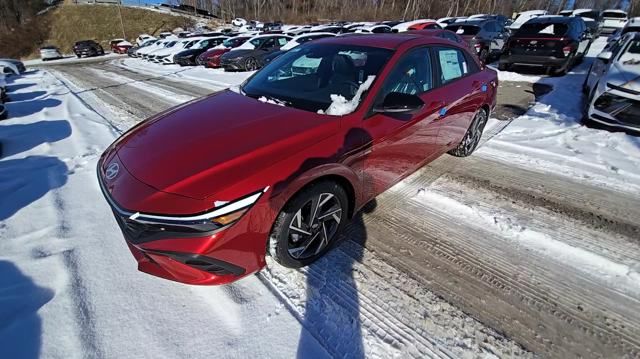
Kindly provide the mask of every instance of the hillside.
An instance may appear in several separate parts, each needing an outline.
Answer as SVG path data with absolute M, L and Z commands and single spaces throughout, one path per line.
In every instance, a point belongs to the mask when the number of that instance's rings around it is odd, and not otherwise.
M 101 43 L 106 48 L 110 39 L 123 37 L 123 25 L 126 38 L 132 42 L 140 33 L 157 33 L 161 31 L 171 30 L 177 27 L 188 27 L 193 26 L 193 19 L 139 8 L 122 7 L 99 5 L 65 5 L 44 16 L 49 17 L 50 28 L 47 43 L 58 47 L 64 52 L 71 52 L 73 43 L 79 40 L 88 39 L 93 39 Z M 122 15 L 122 25 L 120 20 L 119 9 Z
M 156 34 L 162 31 L 169 31 L 179 27 L 187 28 L 194 26 L 194 19 L 179 15 L 174 15 L 146 9 L 133 7 L 121 7 L 102 5 L 62 5 L 40 15 L 35 15 L 25 21 L 20 25 L 11 26 L 9 31 L 0 31 L 0 57 L 23 58 L 39 57 L 38 49 L 44 44 L 58 46 L 65 53 L 71 53 L 73 44 L 78 40 L 91 39 L 98 41 L 107 49 L 110 38 L 123 38 L 123 26 L 127 39 L 133 42 L 138 35 L 142 33 Z M 120 18 L 120 11 L 122 15 L 122 24 Z

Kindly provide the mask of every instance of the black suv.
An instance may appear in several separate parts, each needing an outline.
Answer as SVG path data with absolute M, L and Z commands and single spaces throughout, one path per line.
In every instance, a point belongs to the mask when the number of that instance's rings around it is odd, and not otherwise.
M 498 56 L 502 53 L 506 43 L 510 36 L 510 31 L 504 26 L 504 22 L 500 20 L 481 18 L 461 21 L 457 21 L 449 25 L 444 29 L 455 32 L 468 42 L 476 51 L 482 63 L 486 63 L 491 57 Z
M 102 46 L 93 40 L 83 40 L 75 43 L 73 47 L 74 52 L 78 58 L 85 56 L 93 56 L 104 55 L 104 50 Z
M 511 66 L 520 64 L 524 65 L 546 67 L 549 74 L 563 76 L 572 66 L 581 61 L 587 52 L 593 39 L 592 35 L 581 17 L 542 16 L 530 20 L 520 27 L 510 40 L 504 53 L 499 62 L 499 70 L 509 70 Z

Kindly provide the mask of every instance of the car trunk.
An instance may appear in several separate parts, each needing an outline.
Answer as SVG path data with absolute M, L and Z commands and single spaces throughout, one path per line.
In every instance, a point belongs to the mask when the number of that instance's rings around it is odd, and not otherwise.
M 563 57 L 564 55 L 562 48 L 567 45 L 566 40 L 557 38 L 512 38 L 509 45 L 509 50 L 512 55 L 546 56 Z

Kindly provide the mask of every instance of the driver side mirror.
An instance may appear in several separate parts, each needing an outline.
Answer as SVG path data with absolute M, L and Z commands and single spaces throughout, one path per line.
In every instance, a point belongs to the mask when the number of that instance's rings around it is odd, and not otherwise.
M 424 103 L 419 96 L 396 92 L 392 92 L 386 95 L 381 106 L 374 107 L 373 111 L 376 113 L 403 114 L 412 114 L 418 111 L 424 107 Z
M 605 63 L 608 63 L 611 59 L 613 55 L 612 52 L 608 51 L 604 51 L 597 55 L 597 58 Z

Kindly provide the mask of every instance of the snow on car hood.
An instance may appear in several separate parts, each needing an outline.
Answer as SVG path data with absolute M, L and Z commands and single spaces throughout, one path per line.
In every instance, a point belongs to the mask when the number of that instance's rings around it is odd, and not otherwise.
M 140 181 L 159 190 L 196 199 L 203 199 L 238 183 L 328 137 L 337 133 L 340 121 L 333 121 L 324 116 L 292 108 L 267 103 L 229 91 L 223 91 L 200 100 L 186 104 L 150 119 L 125 135 L 118 141 L 116 150 L 119 158 L 130 173 Z
M 625 64 L 620 61 L 613 63 L 607 74 L 606 82 L 611 84 L 617 86 L 623 87 L 635 91 L 640 91 L 640 64 Z

